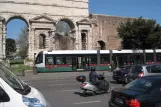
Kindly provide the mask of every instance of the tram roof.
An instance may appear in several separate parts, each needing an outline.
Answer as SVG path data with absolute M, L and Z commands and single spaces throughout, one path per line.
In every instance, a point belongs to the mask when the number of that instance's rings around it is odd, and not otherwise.
M 45 55 L 46 54 L 97 54 L 97 50 L 56 50 L 52 51 L 43 51 Z M 119 54 L 124 53 L 143 53 L 143 50 L 112 50 L 112 53 L 119 53 L 117 54 L 121 53 Z M 100 50 L 100 53 L 103 54 L 109 54 L 110 52 L 110 50 Z M 147 53 L 153 53 L 153 50 L 151 49 L 147 50 L 144 51 Z M 161 49 L 156 49 L 157 54 L 158 53 L 161 53 Z

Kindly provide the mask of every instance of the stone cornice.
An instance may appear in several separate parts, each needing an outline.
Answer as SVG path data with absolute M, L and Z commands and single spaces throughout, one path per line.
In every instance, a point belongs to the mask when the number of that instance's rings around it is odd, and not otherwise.
M 30 23 L 44 23 L 55 24 L 55 22 L 53 21 L 41 21 L 29 20 Z
M 76 7 L 72 6 L 74 7 L 72 7 L 60 5 L 54 4 L 47 4 L 37 3 L 23 2 L 7 1 L 0 1 L 0 3 L 5 3 L 18 4 L 32 5 L 46 6 L 57 7 L 71 8 L 83 9 L 87 9 L 89 8 L 79 7 L 74 6 Z
M 42 14 L 30 13 L 20 13 L 7 11 L 1 11 L 0 13 L 3 13 L 1 14 L 5 13 L 6 15 L 6 13 L 13 14 L 21 14 L 34 15 L 40 15 Z M 73 16 L 75 15 L 71 16 L 59 15 L 57 15 L 46 13 L 48 16 L 53 16 L 66 17 L 73 17 L 82 18 L 86 18 L 86 16 L 82 16 L 84 15 L 80 16 Z
M 42 27 L 38 28 L 34 28 L 34 30 L 53 30 L 50 28 L 45 28 Z
M 84 3 L 88 3 L 90 2 L 86 2 L 79 0 L 64 0 L 67 1 L 71 1 Z

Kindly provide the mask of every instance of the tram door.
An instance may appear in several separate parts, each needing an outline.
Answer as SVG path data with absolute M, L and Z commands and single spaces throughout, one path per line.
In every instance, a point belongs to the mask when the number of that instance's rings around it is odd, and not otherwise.
M 85 70 L 89 69 L 89 60 L 88 59 L 90 58 L 82 56 L 76 56 L 78 57 L 74 57 L 73 60 L 73 68 L 76 68 L 78 70 Z

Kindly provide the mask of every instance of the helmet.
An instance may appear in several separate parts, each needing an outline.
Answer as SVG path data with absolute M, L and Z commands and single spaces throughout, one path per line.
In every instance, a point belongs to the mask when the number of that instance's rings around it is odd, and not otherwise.
M 91 71 L 95 71 L 95 67 L 91 67 Z

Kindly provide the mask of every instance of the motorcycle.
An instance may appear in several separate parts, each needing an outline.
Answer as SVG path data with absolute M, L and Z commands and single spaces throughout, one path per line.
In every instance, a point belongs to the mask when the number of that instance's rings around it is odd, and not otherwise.
M 111 89 L 108 79 L 107 81 L 104 75 L 104 72 L 102 76 L 102 74 L 100 74 L 100 78 L 98 80 L 102 81 L 101 82 L 100 86 L 101 84 L 101 88 L 99 91 L 98 87 L 90 82 L 85 82 L 86 78 L 85 76 L 81 76 L 77 77 L 77 81 L 82 82 L 81 87 L 80 87 L 83 92 L 83 96 L 87 96 L 89 94 L 87 93 L 92 93 L 92 95 L 97 95 L 103 93 L 108 93 L 112 90 Z

